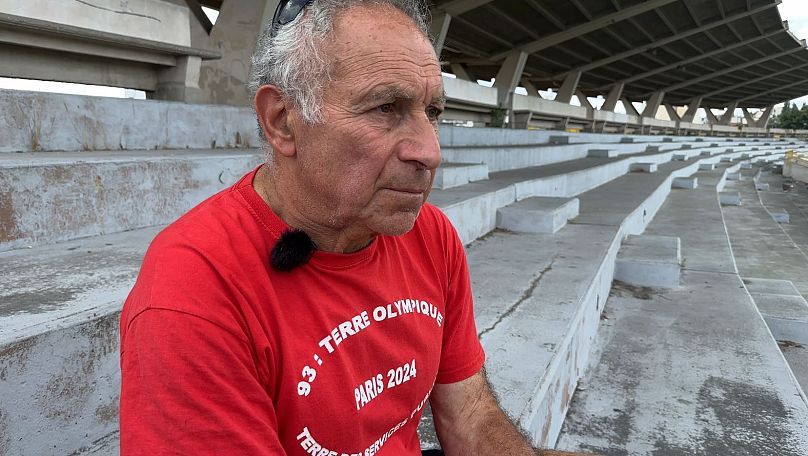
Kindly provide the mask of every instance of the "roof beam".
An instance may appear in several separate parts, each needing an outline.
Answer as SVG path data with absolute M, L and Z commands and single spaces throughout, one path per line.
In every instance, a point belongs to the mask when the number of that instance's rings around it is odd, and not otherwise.
M 751 16 L 775 7 L 780 4 L 783 0 L 776 0 L 773 2 L 756 8 L 731 15 L 715 22 L 705 24 L 696 28 L 680 32 L 681 33 L 641 46 L 633 47 L 626 51 L 571 69 L 553 76 L 553 79 L 562 79 L 569 71 L 581 71 L 586 72 L 596 68 L 616 62 L 627 58 L 668 44 L 713 28 L 721 26 L 739 19 Z
M 534 53 L 585 34 L 595 31 L 621 21 L 680 0 L 647 0 L 636 5 L 621 10 L 566 29 L 526 44 L 517 48 L 523 52 Z M 501 60 L 509 51 L 492 56 L 492 60 Z
M 769 95 L 779 92 L 783 91 L 790 88 L 808 84 L 808 81 L 804 80 L 801 80 L 794 83 L 783 86 L 780 86 L 774 89 L 764 92 L 760 93 L 756 93 L 752 95 L 739 99 L 739 103 L 758 98 L 763 98 Z
M 725 92 L 730 91 L 752 84 L 768 80 L 774 77 L 780 76 L 797 70 L 808 67 L 808 63 L 806 63 L 801 65 L 787 68 L 787 69 L 774 73 L 766 74 L 760 77 L 742 82 L 731 86 L 725 87 L 703 95 L 705 97 L 710 97 Z
M 746 68 L 750 67 L 791 54 L 801 51 L 805 49 L 805 45 L 801 45 L 801 46 L 774 54 L 770 55 L 754 60 L 746 62 L 693 79 L 689 79 L 680 83 L 664 88 L 663 90 L 669 93 L 697 83 L 705 81 Z
M 713 51 L 697 55 L 691 58 L 686 59 L 636 75 L 621 81 L 628 84 L 651 76 L 684 66 L 722 53 L 733 49 L 745 46 L 760 40 L 767 39 L 783 32 L 781 30 L 777 30 L 767 34 L 739 42 L 732 45 L 717 49 Z M 603 90 L 607 87 L 601 87 L 600 90 Z
M 453 0 L 437 7 L 436 9 L 441 10 L 450 15 L 454 16 L 462 14 L 482 6 L 491 2 L 493 0 Z

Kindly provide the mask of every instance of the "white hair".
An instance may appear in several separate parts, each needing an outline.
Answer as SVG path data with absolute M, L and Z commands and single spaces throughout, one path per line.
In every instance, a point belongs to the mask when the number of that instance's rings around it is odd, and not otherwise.
M 429 37 L 428 23 L 429 19 L 428 9 L 423 0 L 313 0 L 296 19 L 281 27 L 271 37 L 272 25 L 268 26 L 264 34 L 259 41 L 252 59 L 252 66 L 248 88 L 253 96 L 260 86 L 271 84 L 276 86 L 287 100 L 294 104 L 304 121 L 310 124 L 314 124 L 323 122 L 321 111 L 323 90 L 330 80 L 330 58 L 322 53 L 323 44 L 328 34 L 332 31 L 335 17 L 341 12 L 358 5 L 368 4 L 375 5 L 389 5 L 401 11 L 412 19 L 416 26 L 425 36 Z

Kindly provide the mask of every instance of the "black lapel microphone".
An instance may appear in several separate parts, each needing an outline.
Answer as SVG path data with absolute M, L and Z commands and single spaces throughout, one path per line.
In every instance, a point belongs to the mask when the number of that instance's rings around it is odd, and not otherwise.
M 286 229 L 281 235 L 271 252 L 271 263 L 272 267 L 280 271 L 289 272 L 298 267 L 308 263 L 317 247 L 314 242 L 307 233 L 299 229 Z

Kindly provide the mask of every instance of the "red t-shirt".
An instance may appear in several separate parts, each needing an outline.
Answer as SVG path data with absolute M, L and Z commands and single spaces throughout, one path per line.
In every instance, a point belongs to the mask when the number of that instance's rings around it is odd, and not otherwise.
M 485 357 L 476 333 L 467 264 L 463 248 L 451 224 L 439 210 L 427 204 L 422 209 L 413 229 L 402 237 L 378 236 L 366 249 L 348 255 L 316 251 L 309 263 L 290 272 L 279 272 L 269 265 L 269 254 L 280 233 L 288 228 L 269 208 L 251 186 L 256 170 L 231 187 L 202 203 L 158 235 L 147 252 L 138 280 L 126 301 L 121 320 L 121 454 L 324 455 L 415 455 L 421 452 L 416 430 L 423 408 L 435 382 L 452 384 L 479 372 Z

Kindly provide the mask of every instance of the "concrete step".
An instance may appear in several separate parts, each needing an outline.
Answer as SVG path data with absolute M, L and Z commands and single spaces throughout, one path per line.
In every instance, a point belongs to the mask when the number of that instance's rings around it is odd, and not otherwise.
M 699 176 L 703 184 L 698 190 L 674 190 L 647 230 L 647 234 L 681 237 L 685 265 L 681 287 L 668 291 L 626 286 L 614 287 L 605 308 L 594 354 L 573 402 L 558 444 L 560 449 L 624 455 L 659 454 L 762 454 L 795 455 L 806 454 L 808 443 L 804 425 L 808 417 L 808 403 L 779 352 L 777 345 L 737 275 L 714 184 L 720 181 L 720 171 L 713 171 L 711 176 Z
M 120 374 L 118 364 L 118 324 L 121 305 L 133 284 L 146 248 L 159 229 L 148 228 L 33 248 L 0 253 L 0 392 L 0 411 L 3 417 L 3 435 L 13 436 L 5 448 L 8 454 L 64 455 L 86 446 L 117 429 Z
M 255 115 L 252 108 L 220 105 L 207 105 L 149 100 L 141 100 L 10 90 L 0 90 L 0 152 L 83 151 L 236 148 L 253 148 L 259 145 Z
M 645 235 L 628 236 L 623 243 L 616 259 L 614 279 L 633 286 L 661 288 L 674 288 L 679 287 L 681 262 L 681 245 L 678 237 Z
M 130 152 L 126 151 L 98 152 L 0 154 L 0 188 L 11 189 L 0 196 L 0 251 L 16 249 L 108 233 L 112 233 L 168 223 L 210 195 L 232 183 L 263 160 L 262 153 L 254 150 L 230 150 L 182 151 L 166 150 Z
M 433 183 L 432 188 L 445 189 L 457 187 L 473 182 L 488 179 L 488 166 L 483 164 L 451 163 L 443 162 L 437 169 Z
M 497 213 L 497 228 L 517 232 L 540 233 L 555 233 L 565 226 L 569 220 L 579 216 L 579 202 L 577 198 L 545 198 L 535 197 L 528 198 L 499 209 Z
M 434 190 L 429 199 L 444 210 L 457 229 L 462 241 L 468 243 L 496 228 L 496 214 L 498 209 L 516 201 L 532 197 L 558 197 L 569 198 L 608 182 L 629 172 L 632 163 L 640 162 L 661 164 L 670 162 L 673 151 L 661 152 L 645 152 L 612 158 L 584 158 L 528 168 L 490 173 L 489 180 L 472 183 L 461 187 L 444 190 Z M 743 151 L 737 149 L 731 153 L 701 158 L 699 149 L 686 150 L 687 160 L 679 163 L 686 167 L 698 167 L 700 163 L 717 163 L 722 155 L 739 156 Z M 692 171 L 674 177 L 688 177 Z M 760 151 L 753 154 L 764 154 Z
M 454 146 L 442 145 L 442 154 L 445 161 L 456 163 L 486 163 L 491 173 L 549 164 L 595 156 L 612 157 L 647 152 L 688 151 L 687 157 L 693 156 L 692 149 L 696 149 L 708 156 L 739 150 L 751 150 L 751 146 L 740 147 L 735 143 L 725 143 L 718 145 L 700 142 L 686 143 L 678 142 L 672 143 L 635 142 L 631 143 L 594 143 L 498 145 Z
M 681 177 L 674 179 L 672 184 L 673 188 L 684 189 L 694 189 L 698 187 L 698 178 L 694 177 Z
M 627 136 L 622 134 L 584 133 L 574 133 L 563 131 L 539 130 L 519 130 L 495 128 L 470 128 L 441 125 L 440 130 L 440 142 L 442 146 L 507 146 L 533 144 L 596 144 L 631 143 L 662 143 L 677 142 L 710 144 L 714 143 L 737 142 L 736 138 L 708 137 L 697 138 L 682 136 L 638 135 Z M 768 145 L 772 143 L 781 144 L 783 148 L 788 142 L 784 140 L 778 141 L 762 138 L 744 138 L 743 142 Z

